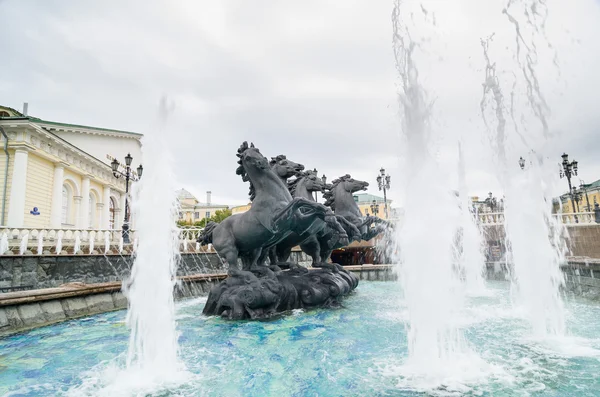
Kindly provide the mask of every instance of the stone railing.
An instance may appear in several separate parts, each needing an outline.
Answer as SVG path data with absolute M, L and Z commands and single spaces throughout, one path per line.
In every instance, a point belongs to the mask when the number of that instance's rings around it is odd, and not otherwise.
M 124 244 L 121 229 L 45 229 L 0 227 L 0 254 L 12 254 L 17 255 L 32 254 L 36 255 L 47 254 L 109 254 L 130 253 L 135 251 L 137 239 L 137 230 L 129 230 L 130 244 Z M 184 252 L 200 250 L 196 242 L 202 228 L 185 228 L 180 230 L 181 250 Z
M 595 212 L 580 212 L 578 213 L 568 213 L 554 214 L 553 216 L 561 221 L 563 224 L 571 226 L 579 226 L 595 224 Z M 505 216 L 503 212 L 489 213 L 484 212 L 478 214 L 480 224 L 486 226 L 503 225 L 505 221 Z

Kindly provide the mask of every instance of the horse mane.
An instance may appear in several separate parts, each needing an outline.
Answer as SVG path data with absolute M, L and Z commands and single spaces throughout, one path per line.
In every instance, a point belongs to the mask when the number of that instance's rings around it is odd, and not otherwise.
M 249 182 L 250 186 L 249 187 L 249 192 L 250 200 L 253 201 L 256 196 L 256 191 L 253 184 L 249 178 L 245 169 L 242 163 L 242 154 L 250 148 L 254 148 L 254 144 L 252 143 L 248 145 L 247 141 L 244 141 L 240 147 L 238 148 L 236 156 L 239 158 L 238 162 L 239 166 L 236 170 L 236 175 L 241 175 L 244 182 Z
M 295 198 L 296 189 L 298 184 L 300 180 L 311 175 L 315 175 L 317 174 L 317 170 L 315 168 L 314 170 L 310 170 L 298 172 L 295 176 L 295 178 L 293 179 L 288 180 L 287 185 L 289 191 L 293 198 L 294 196 Z
M 279 161 L 287 159 L 286 155 L 279 155 L 275 157 L 272 157 L 270 163 L 269 163 L 271 167 L 272 167 L 278 163 Z
M 322 194 L 324 199 L 326 200 L 324 204 L 325 206 L 329 206 L 331 209 L 335 211 L 335 189 L 339 183 L 344 182 L 352 177 L 348 174 L 340 177 L 332 181 L 332 183 L 326 185 Z

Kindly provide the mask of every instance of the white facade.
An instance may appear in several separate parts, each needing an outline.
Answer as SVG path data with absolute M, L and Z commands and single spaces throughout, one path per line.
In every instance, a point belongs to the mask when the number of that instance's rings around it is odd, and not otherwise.
M 67 229 L 91 230 L 120 228 L 123 221 L 125 198 L 125 181 L 114 177 L 110 165 L 110 158 L 115 155 L 122 163 L 129 152 L 134 158 L 133 166 L 137 167 L 141 160 L 141 135 L 129 133 L 47 122 L 31 117 L 26 117 L 11 109 L 0 107 L 14 112 L 8 117 L 0 118 L 0 125 L 8 138 L 8 142 L 2 135 L 2 146 L 8 149 L 0 151 L 0 196 L 5 211 L 0 213 L 3 226 L 12 228 Z

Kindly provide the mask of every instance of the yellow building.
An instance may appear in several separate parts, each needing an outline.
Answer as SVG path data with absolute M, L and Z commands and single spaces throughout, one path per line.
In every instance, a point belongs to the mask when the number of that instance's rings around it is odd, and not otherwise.
M 52 122 L 29 116 L 25 105 L 23 112 L 0 105 L 0 133 L 2 137 L 2 148 L 0 152 L 0 195 L 2 199 L 1 226 L 13 228 L 57 229 L 120 229 L 125 205 L 125 182 L 123 178 L 118 179 L 113 175 L 110 164 L 112 158 L 122 159 L 130 152 L 136 162 L 141 161 L 141 134 L 93 127 Z
M 576 188 L 572 200 L 571 196 L 567 193 L 560 196 L 561 208 L 557 208 L 557 212 L 567 213 L 580 212 L 590 212 L 594 210 L 594 204 L 600 203 L 600 179 L 590 184 L 583 184 Z M 573 203 L 575 207 L 575 211 L 574 212 Z
M 360 210 L 363 215 L 367 215 L 376 216 L 382 219 L 390 219 L 395 218 L 396 211 L 393 209 L 391 207 L 392 200 L 387 199 L 387 213 L 384 199 L 385 198 L 366 193 L 361 193 L 359 194 L 354 194 L 353 197 L 355 201 L 358 205 Z
M 211 201 L 211 192 L 207 190 L 207 196 L 206 203 L 199 202 L 195 196 L 185 189 L 181 188 L 177 193 L 180 207 L 179 217 L 179 221 L 184 222 L 188 224 L 192 224 L 200 221 L 204 218 L 209 218 L 215 215 L 216 211 L 221 210 L 225 210 L 229 208 L 227 205 L 213 204 Z
M 249 204 L 237 206 L 231 208 L 232 214 L 237 214 L 247 212 L 251 207 L 251 203 L 247 203 Z

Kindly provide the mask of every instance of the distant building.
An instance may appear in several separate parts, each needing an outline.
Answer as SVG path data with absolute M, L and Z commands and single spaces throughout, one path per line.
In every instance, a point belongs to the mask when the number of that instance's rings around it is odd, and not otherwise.
M 114 178 L 110 164 L 113 158 L 121 161 L 130 152 L 136 165 L 141 163 L 141 134 L 131 132 L 48 121 L 27 115 L 26 105 L 22 112 L 0 105 L 0 126 L 3 131 L 0 152 L 0 194 L 2 198 L 1 225 L 14 228 L 57 229 L 120 229 L 123 220 L 125 201 L 125 180 Z M 131 219 L 133 228 L 136 219 Z
M 354 194 L 353 197 L 356 203 L 357 203 L 362 214 L 367 215 L 376 216 L 382 219 L 388 219 L 397 218 L 396 210 L 391 208 L 392 200 L 388 199 L 387 202 L 388 211 L 388 215 L 386 218 L 384 198 L 382 197 L 366 193 L 360 193 L 358 194 Z M 375 202 L 376 208 L 372 208 L 373 203 Z M 373 213 L 373 209 L 375 209 L 376 213 Z
M 562 210 L 560 210 L 559 205 L 554 205 L 556 212 L 568 213 L 579 212 L 589 212 L 594 210 L 594 204 L 599 203 L 600 205 L 600 180 L 598 180 L 589 184 L 583 184 L 583 190 L 581 187 L 577 187 L 577 194 L 572 202 L 570 193 L 566 193 L 560 196 L 559 199 Z M 573 201 L 575 205 L 575 211 L 573 211 Z M 588 206 L 588 201 L 589 203 L 589 209 Z
M 237 206 L 231 208 L 232 214 L 237 214 L 247 212 L 251 207 L 251 203 L 248 203 L 248 204 Z
M 225 210 L 229 208 L 228 205 L 213 204 L 211 201 L 211 191 L 207 192 L 206 202 L 202 203 L 195 196 L 185 189 L 182 188 L 176 193 L 180 204 L 179 221 L 180 221 L 190 224 L 201 221 L 204 218 L 209 218 L 215 215 L 216 211 L 221 210 Z

